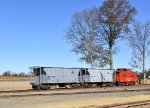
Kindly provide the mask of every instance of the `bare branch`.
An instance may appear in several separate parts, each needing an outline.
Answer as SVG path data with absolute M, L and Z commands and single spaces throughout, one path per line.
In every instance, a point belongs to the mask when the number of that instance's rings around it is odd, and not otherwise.
M 124 30 L 125 28 L 129 28 L 128 25 L 133 20 L 133 16 L 137 13 L 136 12 L 135 8 L 130 5 L 128 1 L 129 0 L 105 0 L 102 6 L 100 7 L 98 15 L 99 25 L 100 23 L 100 29 L 101 35 L 105 41 L 109 50 L 109 55 L 110 67 L 112 70 L 113 66 L 113 53 L 112 55 L 113 48 L 116 43 L 117 40 L 123 38 Z
M 91 66 L 92 68 L 98 64 L 100 63 L 100 61 L 102 61 L 104 54 L 102 44 L 103 46 L 103 41 L 100 36 L 98 24 L 97 19 L 97 9 L 95 8 L 91 9 L 86 9 L 80 12 L 74 14 L 72 20 L 71 26 L 68 29 L 66 33 L 66 38 L 73 46 L 72 51 L 76 53 L 81 55 L 80 59 L 81 61 L 85 61 L 86 63 L 91 64 Z M 99 63 L 97 62 L 99 61 Z
M 141 24 L 141 23 L 137 21 L 133 23 L 133 31 L 129 33 L 127 39 L 129 43 L 130 47 L 134 48 L 133 49 L 134 55 L 134 60 L 139 62 L 139 67 L 141 67 L 141 68 L 144 73 L 145 69 L 145 63 L 147 55 L 149 51 L 148 48 L 150 45 L 150 23 L 148 22 L 147 22 L 143 24 Z

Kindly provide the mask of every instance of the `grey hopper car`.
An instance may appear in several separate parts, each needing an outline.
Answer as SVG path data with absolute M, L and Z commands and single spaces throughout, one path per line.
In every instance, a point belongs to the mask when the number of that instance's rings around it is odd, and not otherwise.
M 98 69 L 82 68 L 70 68 L 52 67 L 30 67 L 31 74 L 32 73 L 33 73 L 35 77 L 35 81 L 32 84 L 33 89 L 47 89 L 60 87 L 64 87 L 69 88 L 74 87 L 72 88 L 84 86 L 88 87 L 92 87 L 94 85 L 100 85 L 108 83 L 108 84 L 112 84 L 114 82 L 113 73 L 114 75 L 114 70 L 102 70 Z

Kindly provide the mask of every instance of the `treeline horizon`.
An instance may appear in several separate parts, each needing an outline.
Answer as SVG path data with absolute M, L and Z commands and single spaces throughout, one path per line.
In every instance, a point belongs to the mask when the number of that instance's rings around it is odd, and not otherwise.
M 28 73 L 24 72 L 13 72 L 9 70 L 10 71 L 6 71 L 1 74 L 0 75 L 1 76 L 9 76 L 22 77 L 27 77 L 32 76 Z

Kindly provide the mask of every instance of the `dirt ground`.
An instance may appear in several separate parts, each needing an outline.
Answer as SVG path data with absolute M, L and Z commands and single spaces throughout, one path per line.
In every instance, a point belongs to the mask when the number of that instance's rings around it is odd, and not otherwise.
M 5 91 L 20 90 L 24 90 L 31 89 L 31 85 L 29 84 L 35 79 L 32 77 L 33 78 L 29 77 L 21 77 L 7 76 L 0 76 L 0 91 Z
M 5 91 L 18 90 L 24 90 L 31 89 L 30 81 L 0 81 L 0 91 Z
M 148 92 L 130 92 L 126 93 L 109 93 L 93 94 L 95 93 L 89 94 L 82 94 L 64 95 L 59 95 L 41 96 L 36 96 L 18 97 L 0 98 L 0 108 L 94 108 L 105 105 L 117 104 L 122 103 L 135 102 L 139 101 L 150 100 L 150 93 Z
M 95 108 L 100 106 L 107 105 L 123 103 L 134 102 L 141 101 L 150 100 L 150 91 L 141 91 L 125 92 L 117 93 L 119 92 L 107 93 L 95 93 L 93 92 L 106 91 L 125 90 L 150 89 L 150 85 L 138 85 L 136 86 L 130 86 L 114 87 L 92 88 L 84 89 L 86 88 L 80 89 L 67 89 L 59 90 L 41 91 L 32 92 L 35 94 L 43 94 L 64 93 L 83 92 L 92 92 L 90 93 L 80 94 L 76 94 L 56 95 L 40 95 L 32 96 L 10 97 L 6 97 L 3 95 L 16 95 L 19 93 L 0 93 L 0 108 Z M 0 91 L 17 90 L 22 90 L 31 89 L 30 81 L 0 81 Z M 147 106 L 143 106 L 143 108 L 150 108 Z

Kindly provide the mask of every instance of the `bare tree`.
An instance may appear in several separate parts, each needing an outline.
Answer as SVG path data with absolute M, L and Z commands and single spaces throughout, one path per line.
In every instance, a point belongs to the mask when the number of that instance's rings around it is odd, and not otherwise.
M 12 72 L 10 70 L 8 71 L 3 72 L 2 76 L 11 76 L 12 74 Z
M 137 53 L 133 48 L 132 51 L 133 49 L 131 56 L 131 60 L 130 58 L 129 65 L 130 65 L 132 70 L 139 68 L 142 68 L 140 66 L 140 62 L 141 60 L 139 56 L 138 57 L 139 53 L 138 55 Z M 127 38 L 128 38 L 128 37 L 127 36 Z
M 100 8 L 98 12 L 98 18 L 100 26 L 99 29 L 100 27 L 101 38 L 102 36 L 106 43 L 106 47 L 108 50 L 109 61 L 110 69 L 113 69 L 113 55 L 114 45 L 116 44 L 116 40 L 123 37 L 123 33 L 127 30 L 128 30 L 128 25 L 133 19 L 133 17 L 136 13 L 136 9 L 129 4 L 128 0 L 105 0 L 103 4 Z
M 68 42 L 72 43 L 73 46 L 72 51 L 81 56 L 80 59 L 80 60 L 84 61 L 89 64 L 91 64 L 91 66 L 93 69 L 96 64 L 96 62 L 99 58 L 99 62 L 101 59 L 101 63 L 103 61 L 104 64 L 105 60 L 102 60 L 104 53 L 104 50 L 102 46 L 103 43 L 99 35 L 100 35 L 100 33 L 98 29 L 97 14 L 97 9 L 95 8 L 91 9 L 84 9 L 83 11 L 75 13 L 72 18 L 72 22 L 70 27 L 67 29 L 66 34 L 66 38 L 68 41 Z
M 149 48 L 148 48 L 150 45 L 150 22 L 145 22 L 147 23 L 142 24 L 137 21 L 136 22 L 135 21 L 133 25 L 133 29 L 129 34 L 127 38 L 129 43 L 129 44 L 133 51 L 134 57 L 131 58 L 136 62 L 130 64 L 132 64 L 133 67 L 136 64 L 138 68 L 141 68 L 144 73 L 145 71 L 145 61 L 149 51 Z M 144 79 L 146 78 L 146 74 L 144 74 Z

